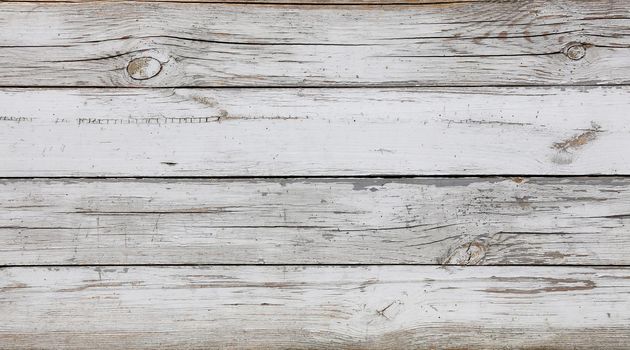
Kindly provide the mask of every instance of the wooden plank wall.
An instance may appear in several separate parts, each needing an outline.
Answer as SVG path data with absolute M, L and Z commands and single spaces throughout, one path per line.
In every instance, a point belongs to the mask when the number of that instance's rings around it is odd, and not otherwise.
M 628 349 L 630 341 L 630 104 L 630 7 L 626 0 L 315 0 L 87 1 L 0 1 L 0 349 L 483 349 Z

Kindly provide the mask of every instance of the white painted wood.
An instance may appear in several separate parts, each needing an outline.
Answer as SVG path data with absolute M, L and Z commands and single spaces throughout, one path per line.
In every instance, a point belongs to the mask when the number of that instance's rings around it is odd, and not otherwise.
M 574 87 L 570 88 L 510 88 L 334 89 L 1 89 L 0 95 L 0 176 L 218 176 L 321 175 L 326 176 L 380 174 L 409 175 L 448 174 L 630 174 L 630 119 L 627 112 L 630 100 L 630 89 L 626 87 Z
M 68 2 L 0 2 L 0 197 L 0 349 L 223 349 L 627 349 L 630 342 L 630 254 L 630 177 L 529 177 L 525 175 L 630 175 L 629 87 L 595 86 L 630 84 L 630 8 L 626 1 L 338 0 L 201 0 Z M 386 175 L 469 175 L 465 178 L 338 178 L 334 176 Z M 202 266 L 198 264 L 271 264 L 275 266 Z M 516 174 L 527 177 L 476 177 L 472 176 Z M 590 265 L 586 266 L 506 266 L 502 265 Z
M 485 267 L 445 268 L 426 266 L 314 267 L 108 267 L 0 268 L 0 310 L 3 320 L 0 324 L 0 344 L 6 349 L 76 349 L 99 348 L 152 349 L 207 349 L 211 348 L 256 349 L 284 348 L 307 349 L 626 349 L 630 336 L 630 274 L 629 268 L 513 267 Z
M 2 86 L 206 86 L 339 86 L 390 85 L 403 86 L 586 84 L 630 84 L 630 8 L 624 0 L 594 1 L 564 0 L 550 1 L 525 1 L 440 2 L 418 6 L 345 6 L 122 2 L 38 3 L 5 2 L 0 4 L 0 79 Z M 163 63 L 158 75 L 140 80 L 132 78 L 127 65 L 136 59 Z M 584 57 L 569 54 L 586 48 Z M 575 44 L 584 46 L 570 50 Z
M 140 180 L 0 180 L 0 265 L 97 264 L 318 264 L 379 264 L 541 264 L 630 265 L 630 238 L 627 227 L 630 223 L 630 179 L 624 178 L 511 178 L 474 178 L 456 179 L 439 178 L 435 179 L 401 179 L 187 180 L 180 179 Z

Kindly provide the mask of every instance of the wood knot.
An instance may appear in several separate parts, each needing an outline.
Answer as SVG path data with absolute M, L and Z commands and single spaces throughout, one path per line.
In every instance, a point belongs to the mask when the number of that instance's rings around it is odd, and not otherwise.
M 136 58 L 129 62 L 127 67 L 127 71 L 130 77 L 135 80 L 146 80 L 154 77 L 159 74 L 162 68 L 161 62 L 154 58 L 150 57 L 139 57 L 141 58 Z
M 485 259 L 487 248 L 482 242 L 476 241 L 472 241 L 472 242 L 462 245 L 448 252 L 445 257 L 438 259 L 438 263 L 444 265 L 478 265 Z
M 580 44 L 574 44 L 576 43 L 568 45 L 565 49 L 564 53 L 569 59 L 574 60 L 579 60 L 583 58 L 585 56 L 586 52 L 586 48 L 584 45 Z

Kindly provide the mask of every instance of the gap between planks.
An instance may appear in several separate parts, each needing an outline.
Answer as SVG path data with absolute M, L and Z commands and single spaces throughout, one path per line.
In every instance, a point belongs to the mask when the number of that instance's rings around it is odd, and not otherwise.
M 232 1 L 228 0 L 107 0 L 112 3 L 121 2 L 156 3 L 174 3 L 197 4 L 210 4 L 261 5 L 275 5 L 298 6 L 371 6 L 375 5 L 382 6 L 433 6 L 459 4 L 488 2 L 491 0 L 445 0 L 441 1 L 427 0 L 406 0 L 398 1 L 376 0 L 347 0 L 343 1 L 335 0 L 322 1 L 306 0 L 299 1 L 291 0 L 282 1 L 274 0 L 236 0 Z M 1 2 L 12 3 L 56 3 L 73 4 L 89 2 L 91 0 L 4 0 Z
M 118 264 L 106 263 L 108 264 L 26 264 L 0 265 L 0 269 L 17 268 L 81 268 L 126 267 L 225 267 L 280 267 L 284 266 L 289 267 L 375 267 L 381 266 L 402 267 L 406 266 L 411 267 L 438 267 L 447 268 L 451 267 L 464 268 L 474 268 L 484 267 L 488 268 L 499 267 L 557 267 L 580 268 L 608 268 L 613 269 L 620 268 L 629 268 L 630 264 L 585 265 L 581 264 L 538 264 L 534 263 L 524 264 L 495 264 L 473 265 L 452 265 L 409 263 L 267 263 L 263 264 L 249 263 L 233 264 L 235 263 L 170 263 L 150 263 L 136 264 L 132 263 Z
M 452 85 L 343 85 L 284 85 L 280 86 L 276 85 L 260 85 L 253 86 L 249 85 L 213 86 L 188 86 L 184 85 L 175 87 L 149 86 L 145 87 L 141 86 L 109 86 L 105 87 L 97 85 L 69 85 L 65 86 L 47 85 L 32 85 L 26 86 L 4 85 L 0 84 L 0 89 L 7 90 L 23 91 L 40 90 L 77 90 L 81 89 L 90 90 L 148 90 L 155 91 L 166 90 L 170 91 L 179 89 L 186 90 L 287 90 L 295 89 L 298 90 L 320 90 L 324 89 L 333 91 L 336 90 L 367 90 L 372 89 L 376 90 L 393 89 L 464 89 L 468 88 L 475 89 L 483 89 L 520 88 L 545 89 L 557 88 L 562 89 L 573 88 L 577 88 L 620 87 L 618 88 L 630 87 L 630 83 L 613 83 L 591 84 L 587 83 L 583 84 L 578 83 L 570 84 L 544 84 L 540 85 L 522 84 L 504 84 Z
M 356 175 L 312 175 L 308 176 L 300 175 L 273 175 L 249 176 L 245 175 L 229 176 L 0 176 L 0 180 L 62 180 L 66 179 L 71 180 L 114 180 L 118 179 L 123 180 L 141 180 L 145 179 L 164 180 L 243 180 L 280 180 L 285 179 L 289 180 L 330 179 L 398 179 L 435 179 L 498 178 L 506 179 L 521 178 L 554 178 L 558 179 L 569 178 L 628 178 L 630 175 L 600 174 L 575 174 L 559 175 L 545 174 L 535 175 L 519 173 L 517 174 L 481 174 L 476 175 L 460 174 L 443 175 L 437 174 L 416 175 L 410 174 L 378 174 Z

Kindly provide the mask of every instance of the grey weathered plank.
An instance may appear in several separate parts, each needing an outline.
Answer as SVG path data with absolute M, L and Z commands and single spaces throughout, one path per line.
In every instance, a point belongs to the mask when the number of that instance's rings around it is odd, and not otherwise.
M 286 348 L 303 349 L 626 349 L 630 339 L 630 270 L 626 268 L 524 267 L 455 267 L 445 268 L 426 266 L 312 267 L 112 267 L 0 268 L 0 347 L 14 349 L 77 349 L 100 348 L 151 349 L 207 349 L 211 348 L 254 349 Z
M 564 0 L 553 1 L 533 0 L 529 1 L 465 1 L 406 6 L 402 5 L 380 6 L 277 5 L 144 2 L 0 3 L 0 81 L 3 86 L 268 86 L 460 85 L 630 84 L 630 69 L 627 58 L 630 53 L 630 8 L 624 0 L 594 1 Z M 155 63 L 147 70 L 145 66 L 148 61 Z
M 503 88 L 317 89 L 0 89 L 0 176 L 234 176 L 321 175 L 326 176 L 384 174 L 400 175 L 569 174 L 630 174 L 630 119 L 627 112 L 630 102 L 630 87 Z
M 159 2 L 176 3 L 213 3 L 224 4 L 228 3 L 247 4 L 245 3 L 275 5 L 279 4 L 296 5 L 304 4 L 305 5 L 396 5 L 405 5 L 428 6 L 436 7 L 441 5 L 446 6 L 459 3 L 470 3 L 487 2 L 490 0 L 132 0 L 130 1 L 153 3 Z M 87 1 L 83 0 L 9 0 L 17 2 L 50 3 L 58 2 L 69 3 L 83 3 Z M 131 0 L 100 0 L 111 2 L 128 2 Z
M 0 265 L 35 264 L 278 264 L 315 263 L 362 264 L 392 263 L 399 264 L 541 264 L 630 265 L 628 225 L 630 218 L 630 178 L 470 178 L 458 179 L 438 178 L 434 179 L 329 179 L 187 180 L 183 179 L 33 180 L 0 180 Z

